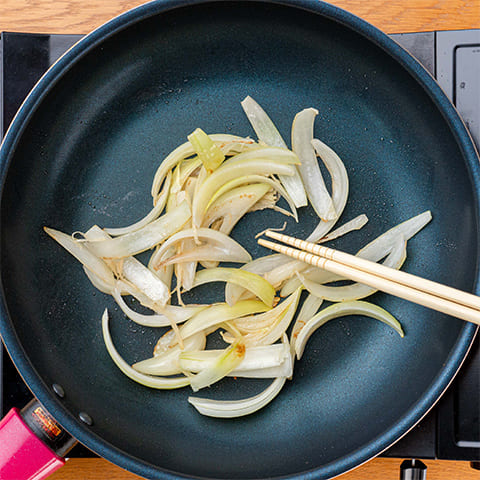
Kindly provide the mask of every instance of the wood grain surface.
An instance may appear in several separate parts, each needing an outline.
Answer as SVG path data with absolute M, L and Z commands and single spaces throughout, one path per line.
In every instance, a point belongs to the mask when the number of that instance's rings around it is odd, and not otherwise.
M 480 28 L 480 0 L 335 0 L 330 2 L 363 18 L 387 33 Z M 0 0 L 0 31 L 17 31 L 47 33 L 87 33 L 117 15 L 143 3 L 141 0 Z
M 48 480 L 140 480 L 140 477 L 125 471 L 103 460 L 93 459 L 70 459 L 65 466 L 50 476 Z M 398 480 L 402 460 L 379 458 L 371 461 L 347 473 L 336 478 L 336 480 Z M 479 480 L 480 472 L 471 468 L 468 462 L 441 461 L 423 460 L 427 467 L 427 480 Z
M 480 28 L 480 0 L 335 0 L 330 2 L 361 17 L 387 33 Z M 87 33 L 117 15 L 143 3 L 141 0 L 0 0 L 0 31 L 52 33 Z M 70 459 L 66 465 L 51 476 L 50 480 L 132 480 L 140 478 L 119 468 L 101 459 Z M 373 460 L 338 478 L 342 480 L 395 480 L 399 478 L 399 467 L 402 460 L 378 458 Z M 471 469 L 468 462 L 426 461 L 428 469 L 427 480 L 478 480 L 480 476 L 479 472 Z

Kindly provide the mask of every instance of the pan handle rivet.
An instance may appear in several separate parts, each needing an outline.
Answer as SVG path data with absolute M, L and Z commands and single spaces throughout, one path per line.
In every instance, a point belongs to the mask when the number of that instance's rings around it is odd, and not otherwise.
M 55 383 L 51 385 L 54 392 L 58 397 L 63 398 L 64 398 L 65 394 L 65 392 L 62 386 L 56 383 Z
M 93 419 L 88 414 L 84 412 L 80 412 L 79 415 L 78 414 L 80 420 L 84 423 L 89 426 L 92 426 L 93 424 Z

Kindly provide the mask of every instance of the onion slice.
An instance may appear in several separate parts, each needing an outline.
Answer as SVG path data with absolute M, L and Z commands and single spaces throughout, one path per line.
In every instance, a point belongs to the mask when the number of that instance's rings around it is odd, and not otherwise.
M 389 254 L 399 238 L 403 238 L 406 242 L 415 235 L 429 223 L 432 217 L 431 212 L 426 211 L 407 220 L 393 227 L 374 239 L 357 252 L 356 255 L 360 257 L 375 262 L 377 262 Z M 295 261 L 290 267 L 294 274 L 302 272 L 302 275 L 305 279 L 312 280 L 317 283 L 326 283 L 339 280 L 338 276 L 315 267 L 311 267 L 303 262 Z M 302 284 L 298 277 L 292 277 L 284 285 L 281 291 L 281 296 L 286 296 L 290 294 Z M 267 278 L 274 286 L 278 285 L 274 281 L 278 281 L 278 273 L 273 270 Z M 287 278 L 288 271 L 280 278 Z M 288 266 L 283 269 L 288 270 Z
M 283 387 L 286 381 L 286 377 L 277 377 L 267 389 L 255 396 L 239 400 L 223 401 L 189 396 L 188 400 L 196 409 L 202 415 L 219 418 L 234 418 L 252 414 L 264 407 L 274 399 L 279 393 Z
M 108 324 L 109 322 L 108 310 L 106 308 L 102 317 L 102 329 L 104 341 L 107 350 L 112 360 L 115 364 L 122 372 L 124 374 L 132 380 L 147 387 L 158 389 L 171 389 L 182 388 L 190 384 L 190 379 L 184 376 L 172 377 L 155 377 L 143 374 L 134 369 L 123 359 L 114 346 L 110 333 Z
M 236 188 L 227 192 L 218 198 L 208 209 L 203 222 L 203 227 L 210 227 L 219 220 L 221 220 L 220 226 L 213 228 L 228 235 L 237 223 L 271 188 L 267 183 L 257 183 Z
M 146 267 L 139 261 L 135 258 L 130 256 L 124 259 L 121 265 L 121 272 L 122 278 L 133 285 L 154 303 L 160 306 L 165 306 L 170 297 L 169 290 L 165 283 L 154 273 Z
M 352 301 L 333 304 L 327 307 L 311 318 L 300 331 L 295 344 L 295 349 L 298 360 L 302 357 L 306 343 L 312 334 L 320 327 L 330 320 L 340 317 L 350 315 L 360 315 L 370 317 L 378 320 L 390 326 L 403 338 L 404 334 L 400 324 L 390 313 L 377 305 L 363 301 Z
M 148 375 L 162 376 L 179 374 L 186 369 L 181 369 L 179 362 L 180 355 L 189 351 L 203 351 L 206 343 L 206 336 L 204 332 L 199 332 L 198 334 L 188 337 L 184 342 L 184 349 L 182 350 L 178 344 L 172 347 L 167 351 L 163 353 L 131 365 L 133 369 L 141 373 Z
M 290 344 L 292 353 L 296 352 L 295 351 L 295 346 L 297 339 L 298 335 L 305 325 L 318 311 L 324 300 L 309 293 L 307 297 L 303 303 L 299 313 L 292 328 L 290 339 Z
M 238 339 L 228 347 L 212 362 L 204 369 L 194 376 L 190 377 L 190 384 L 193 391 L 195 392 L 202 388 L 208 387 L 222 379 L 238 366 L 242 361 L 245 355 L 245 345 L 242 338 Z M 181 362 L 182 355 L 180 355 L 180 360 Z
M 361 229 L 368 222 L 368 218 L 364 213 L 358 216 L 347 222 L 338 228 L 332 231 L 328 234 L 319 240 L 318 243 L 324 243 L 333 240 L 353 231 Z
M 192 146 L 202 163 L 208 174 L 211 173 L 217 168 L 218 168 L 225 159 L 225 156 L 220 149 L 215 143 L 204 131 L 199 128 L 197 128 L 194 132 L 187 137 Z
M 266 370 L 281 366 L 290 354 L 287 343 L 281 343 L 265 346 L 254 346 L 246 348 L 245 352 L 245 356 L 242 361 L 233 371 L 228 374 L 230 376 L 243 376 L 244 372 L 248 376 L 248 372 Z M 202 370 L 221 355 L 224 350 L 215 349 L 194 351 L 190 349 L 186 351 L 180 356 L 179 362 L 182 370 L 185 371 L 196 373 Z
M 178 306 L 166 305 L 162 309 L 164 313 L 159 313 L 147 315 L 133 311 L 126 303 L 122 297 L 119 290 L 117 288 L 113 290 L 112 295 L 122 311 L 129 319 L 140 325 L 150 327 L 166 327 L 171 326 L 173 322 L 177 324 L 184 322 L 207 307 L 207 305 L 187 305 L 182 307 Z
M 238 177 L 254 174 L 261 174 L 265 175 L 278 174 L 292 175 L 294 173 L 293 164 L 297 159 L 290 156 L 290 161 L 286 163 L 282 163 L 268 159 L 257 159 L 231 163 L 226 162 L 208 177 L 203 183 L 196 194 L 192 207 L 192 221 L 194 227 L 199 228 L 203 221 L 203 217 L 211 197 L 222 185 Z
M 248 95 L 241 103 L 243 109 L 259 140 L 263 143 L 270 146 L 284 148 L 288 148 L 273 122 L 260 105 Z M 307 198 L 304 186 L 297 170 L 292 177 L 279 175 L 280 180 L 297 208 L 308 205 Z
M 156 268 L 160 268 L 172 264 L 176 264 L 184 262 L 222 262 L 243 263 L 250 260 L 251 258 L 247 252 L 238 244 L 232 246 L 228 248 L 221 247 L 215 245 L 205 244 L 183 253 L 177 254 L 161 262 Z
M 373 261 L 377 261 L 390 252 L 398 239 L 402 237 L 407 241 L 415 235 L 427 225 L 432 218 L 431 211 L 426 211 L 401 223 L 393 227 L 375 239 L 360 250 L 357 254 L 360 257 Z
M 93 273 L 108 285 L 115 286 L 115 279 L 112 271 L 103 260 L 96 255 L 84 244 L 74 239 L 70 236 L 66 234 L 48 227 L 44 227 L 44 231 L 56 241 L 78 260 L 82 263 L 82 265 Z
M 152 197 L 156 199 L 164 180 L 168 173 L 182 161 L 195 153 L 195 151 L 191 143 L 188 141 L 174 149 L 160 164 L 154 176 L 151 191 Z M 230 148 L 234 150 L 236 145 L 245 145 L 255 143 L 250 139 L 227 134 L 211 134 L 210 137 L 221 149 L 226 144 L 231 144 Z
M 88 247 L 98 256 L 104 258 L 122 258 L 137 254 L 149 249 L 163 242 L 170 236 L 181 229 L 190 218 L 191 214 L 190 207 L 187 201 L 183 201 L 179 206 L 152 222 L 138 230 L 114 238 L 92 242 L 88 242 Z
M 241 269 L 216 267 L 218 268 L 214 268 L 201 270 L 196 273 L 193 285 L 195 287 L 206 283 L 220 281 L 236 284 L 250 291 L 261 300 L 269 307 L 273 306 L 275 294 L 275 289 L 268 282 L 258 275 Z
M 251 260 L 250 254 L 237 242 L 224 233 L 216 231 L 212 229 L 204 228 L 195 229 L 189 228 L 181 231 L 173 235 L 159 248 L 155 254 L 155 259 L 157 263 L 152 266 L 157 269 L 162 265 L 168 265 L 170 262 L 163 257 L 169 251 L 170 247 L 175 245 L 182 240 L 195 238 L 205 240 L 210 243 L 206 247 L 205 251 L 208 255 L 208 249 L 214 250 L 212 247 L 216 246 L 221 250 L 225 252 L 233 258 L 237 258 L 237 261 L 244 263 Z M 204 260 L 210 260 L 208 257 Z
M 189 336 L 226 321 L 261 312 L 268 310 L 264 302 L 253 300 L 238 301 L 233 307 L 223 303 L 212 305 L 198 313 L 186 322 L 180 329 L 180 334 L 183 339 Z
M 330 174 L 332 181 L 332 199 L 335 210 L 338 216 L 338 218 L 327 222 L 321 221 L 319 223 L 312 233 L 308 236 L 306 240 L 314 243 L 318 241 L 323 237 L 331 230 L 343 212 L 347 202 L 349 190 L 349 181 L 347 172 L 344 163 L 334 150 L 324 143 L 317 139 L 312 139 L 312 145 L 322 160 Z
M 280 339 L 287 329 L 293 318 L 299 302 L 302 289 L 300 287 L 298 290 L 273 309 L 260 315 L 251 316 L 237 319 L 233 324 L 244 334 L 245 343 L 247 346 L 260 345 L 268 345 L 273 343 Z M 229 341 L 228 337 L 224 336 L 225 340 Z
M 286 200 L 296 221 L 298 221 L 298 215 L 293 201 L 287 192 L 277 180 L 265 176 L 252 174 L 253 175 L 248 175 L 237 178 L 226 183 L 215 192 L 206 207 L 208 215 L 213 204 L 220 196 L 225 194 L 226 192 L 235 188 L 241 185 L 256 183 L 261 183 L 270 185 L 275 190 Z
M 267 272 L 277 265 L 278 261 L 283 259 L 290 260 L 285 255 L 279 254 L 275 254 L 257 258 L 251 261 L 239 268 L 262 276 Z M 248 291 L 238 285 L 228 283 L 225 288 L 225 300 L 230 305 L 234 304 L 246 293 L 250 295 Z
M 297 155 L 300 161 L 298 168 L 309 200 L 318 216 L 324 221 L 334 220 L 338 217 L 331 197 L 327 190 L 315 153 L 314 149 L 311 143 L 313 139 L 314 121 L 318 111 L 312 108 L 308 108 L 301 111 L 295 116 L 292 127 L 292 149 Z

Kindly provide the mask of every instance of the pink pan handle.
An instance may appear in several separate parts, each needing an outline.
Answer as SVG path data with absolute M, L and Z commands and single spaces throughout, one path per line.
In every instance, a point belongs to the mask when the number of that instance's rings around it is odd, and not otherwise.
M 22 410 L 22 415 L 18 409 L 14 408 L 0 421 L 0 480 L 40 480 L 46 478 L 53 472 L 65 464 L 65 460 L 59 456 L 38 437 L 27 424 L 25 418 L 25 411 L 29 415 L 28 422 L 32 421 L 41 428 L 47 437 L 63 436 L 65 433 L 39 403 L 34 400 Z

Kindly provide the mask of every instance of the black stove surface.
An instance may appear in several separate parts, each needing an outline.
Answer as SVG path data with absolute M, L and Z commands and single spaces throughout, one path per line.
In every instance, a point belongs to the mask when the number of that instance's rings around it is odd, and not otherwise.
M 480 341 L 478 336 L 459 374 L 437 405 L 415 428 L 382 455 L 390 457 L 480 461 Z M 416 33 L 392 35 L 394 39 L 411 53 L 435 76 L 446 93 L 455 103 L 479 148 L 480 142 L 480 29 L 465 31 Z M 4 134 L 25 96 L 50 65 L 82 36 L 76 35 L 57 35 L 2 33 L 0 39 L 0 133 Z M 0 344 L 0 415 L 4 416 L 11 407 L 21 408 L 33 397 L 17 372 L 4 348 Z M 95 455 L 82 446 L 77 446 L 69 453 L 71 457 Z

